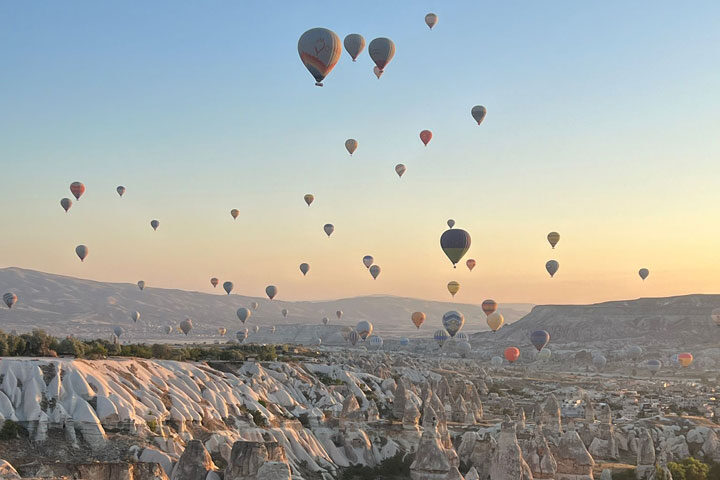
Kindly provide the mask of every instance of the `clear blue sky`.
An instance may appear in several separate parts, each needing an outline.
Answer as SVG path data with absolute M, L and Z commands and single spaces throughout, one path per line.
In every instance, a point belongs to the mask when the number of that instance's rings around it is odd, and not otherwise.
M 0 186 L 6 221 L 0 241 L 4 264 L 107 280 L 134 281 L 141 278 L 158 285 L 207 290 L 210 275 L 233 280 L 243 293 L 260 295 L 267 283 L 277 283 L 285 299 L 322 298 L 370 293 L 388 293 L 447 299 L 446 282 L 455 279 L 464 284 L 458 299 L 471 302 L 492 296 L 501 301 L 569 302 L 702 291 L 720 292 L 717 218 L 720 141 L 720 3 L 713 1 L 676 2 L 664 1 L 527 1 L 492 2 L 458 1 L 329 2 L 105 2 L 0 2 Z M 341 38 L 350 33 L 393 38 L 398 51 L 381 80 L 375 79 L 367 51 L 353 64 L 346 53 L 320 89 L 298 59 L 297 38 L 316 25 L 334 30 Z M 452 217 L 473 235 L 474 273 L 451 270 L 437 243 L 446 219 Z M 86 183 L 87 194 L 65 216 L 57 203 L 74 179 Z M 372 283 L 359 259 L 374 253 L 384 272 Z M 490 112 L 482 126 L 474 125 L 468 110 L 479 103 Z M 551 257 L 561 261 L 560 275 L 551 283 L 542 266 Z M 564 235 L 557 251 L 551 252 L 543 237 L 552 229 Z M 80 265 L 72 250 L 81 242 L 91 247 L 89 261 Z M 359 150 L 349 159 L 342 143 L 351 137 L 359 140 Z M 439 14 L 439 24 L 431 32 L 422 20 L 429 10 Z M 424 127 L 434 131 L 434 140 L 424 149 L 417 136 Z M 299 277 L 297 264 L 310 261 L 312 280 Z M 651 269 L 651 278 L 642 285 L 635 274 L 642 265 Z M 336 233 L 328 240 L 321 231 L 324 223 L 335 223 Z M 392 170 L 397 162 L 408 165 L 401 181 Z M 301 195 L 312 192 L 318 199 L 309 210 Z M 129 188 L 123 200 L 113 193 L 119 183 Z M 155 235 L 148 226 L 153 217 L 162 222 Z M 234 223 L 227 212 L 239 208 L 242 216 Z

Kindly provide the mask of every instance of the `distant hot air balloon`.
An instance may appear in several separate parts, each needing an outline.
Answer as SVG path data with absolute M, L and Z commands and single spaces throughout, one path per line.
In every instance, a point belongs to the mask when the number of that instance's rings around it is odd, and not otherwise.
M 301 263 L 299 267 L 299 268 L 301 272 L 304 276 L 309 272 L 310 268 L 310 267 L 308 263 Z
M 327 326 L 329 322 L 329 318 L 326 316 L 322 318 L 322 321 L 323 325 Z
M 647 367 L 653 375 L 662 368 L 662 364 L 659 360 L 653 359 L 647 361 Z
M 351 57 L 354 63 L 356 61 L 357 57 L 361 54 L 365 47 L 365 41 L 362 35 L 358 34 L 348 34 L 344 39 L 343 43 L 346 50 Z
M 192 320 L 189 318 L 184 319 L 180 324 L 180 328 L 183 333 L 187 336 L 190 331 L 193 327 Z
M 289 310 L 287 308 L 283 308 L 281 312 L 283 316 L 283 317 L 287 318 L 288 314 L 289 314 Z
M 156 231 L 159 226 L 159 221 L 154 219 L 155 220 L 151 220 L 150 224 L 154 231 Z
M 376 66 L 374 66 L 373 69 L 373 73 L 376 75 L 377 79 L 381 79 L 380 78 L 384 72 L 381 70 Z
M 679 353 L 677 357 L 677 359 L 681 366 L 685 368 L 691 365 L 693 361 L 693 355 L 690 353 Z
M 219 335 L 222 336 L 226 335 L 227 331 L 228 330 L 224 327 L 219 327 L 218 330 L 217 329 Z
M 273 325 L 270 330 L 272 331 L 270 332 L 274 334 L 276 331 L 276 327 Z
M 451 337 L 445 329 L 439 329 L 435 331 L 433 336 L 434 340 L 438 343 L 441 348 L 445 342 Z
M 443 233 L 440 240 L 441 248 L 452 263 L 454 268 L 469 249 L 471 245 L 471 238 L 468 232 L 464 230 L 451 228 Z
M 378 349 L 382 347 L 383 343 L 384 343 L 382 338 L 376 335 L 371 335 L 373 336 L 369 337 L 368 341 L 371 347 Z
M 365 268 L 370 268 L 374 262 L 374 258 L 372 256 L 368 255 L 367 255 L 363 257 L 363 264 L 367 267 Z
M 551 232 L 547 235 L 547 239 L 553 249 L 554 249 L 560 239 L 560 237 L 559 233 L 555 232 Z
M 345 147 L 351 156 L 354 152 L 355 152 L 358 146 L 358 144 L 357 140 L 353 139 L 349 139 L 345 141 Z
M 255 325 L 253 328 L 254 333 L 258 333 L 260 329 L 260 326 L 259 325 Z
M 360 321 L 356 326 L 356 330 L 358 334 L 363 341 L 371 334 L 373 330 L 373 324 L 367 321 Z
M 475 105 L 471 110 L 471 114 L 473 118 L 474 118 L 478 125 L 480 125 L 484 119 L 486 115 L 487 111 L 485 107 L 480 105 Z
M 168 325 L 163 327 L 163 330 L 165 334 L 169 334 L 173 331 L 173 327 Z
M 641 268 L 638 272 L 639 275 L 642 280 L 644 280 L 648 277 L 650 272 L 649 271 L 647 268 Z
M 411 315 L 411 320 L 418 330 L 425 321 L 426 317 L 425 313 L 419 311 L 415 312 Z
M 61 206 L 64 210 L 67 213 L 69 209 L 70 209 L 72 205 L 72 201 L 68 198 L 62 198 L 60 201 Z
M 323 228 L 327 236 L 330 237 L 331 235 L 334 231 L 334 225 L 330 224 L 325 224 Z
M 455 223 L 456 223 L 454 219 L 448 219 L 446 223 L 451 230 L 454 227 Z
M 229 281 L 225 281 L 223 284 L 223 288 L 226 292 L 229 296 L 232 290 L 233 290 L 234 286 L 233 282 Z
M 251 315 L 251 311 L 248 308 L 244 307 L 240 307 L 236 312 L 236 314 L 239 320 L 243 323 L 244 323 L 249 319 Z
M 513 363 L 518 359 L 520 355 L 520 351 L 518 348 L 514 347 L 509 347 L 505 349 L 504 354 L 505 358 L 508 362 L 512 364 Z
M 606 357 L 601 354 L 596 354 L 598 355 L 593 355 L 592 360 L 593 362 L 593 366 L 599 371 L 603 370 L 606 365 L 607 361 Z
M 314 195 L 310 194 L 307 194 L 303 196 L 305 202 L 308 206 L 308 207 L 313 203 L 314 199 Z
M 487 316 L 487 323 L 490 329 L 494 332 L 498 330 L 504 323 L 504 319 L 503 315 L 495 311 Z
M 428 13 L 425 17 L 425 22 L 430 29 L 431 29 L 437 24 L 438 20 L 438 16 L 434 13 Z
M 333 31 L 323 28 L 314 28 L 305 32 L 300 38 L 298 42 L 298 51 L 302 62 L 316 81 L 315 85 L 319 86 L 323 86 L 322 81 L 332 70 L 338 61 L 342 50 L 340 38 Z
M 457 292 L 459 291 L 460 287 L 460 283 L 456 281 L 452 281 L 447 284 L 447 288 L 450 293 L 454 297 Z
M 391 39 L 380 37 L 382 38 L 377 38 L 371 41 L 368 48 L 369 54 L 371 58 L 382 73 L 392 59 L 395 53 L 395 46 Z
M 88 247 L 84 245 L 78 245 L 75 250 L 75 251 L 77 255 L 80 259 L 82 262 L 86 258 L 89 252 Z
M 637 359 L 642 355 L 643 351 L 641 347 L 637 345 L 632 345 L 628 347 L 627 352 L 630 357 L 634 359 Z
M 136 323 L 140 318 L 140 313 L 136 311 L 135 311 L 131 313 L 131 319 Z
M 502 357 L 497 356 L 493 356 L 491 359 L 491 364 L 496 367 L 498 367 L 502 365 L 503 361 Z
M 17 295 L 11 292 L 8 292 L 3 295 L 3 300 L 9 309 L 11 309 L 13 305 L 17 302 L 18 298 Z
M 142 292 L 144 289 L 146 284 L 145 281 L 141 280 L 137 282 L 138 289 L 139 288 Z
M 270 300 L 274 300 L 272 299 L 277 295 L 278 291 L 277 287 L 273 285 L 268 285 L 265 290 L 266 294 Z
M 426 147 L 431 140 L 433 135 L 431 131 L 429 130 L 422 130 L 419 135 L 421 140 Z
M 716 325 L 720 326 L 720 308 L 717 308 L 712 310 L 711 314 L 711 318 Z
M 235 219 L 238 217 L 239 213 L 240 213 L 238 209 L 232 209 L 230 212 L 230 213 L 234 220 Z
M 246 329 L 243 329 L 236 332 L 236 339 L 241 343 L 245 341 L 248 337 L 249 331 L 246 327 Z
M 348 335 L 348 341 L 354 346 L 356 345 L 358 340 L 359 340 L 359 335 L 357 331 L 356 330 L 352 330 Z
M 216 288 L 219 282 L 219 279 L 215 277 L 214 277 L 210 279 L 210 282 L 213 287 Z
M 117 192 L 120 197 L 122 197 L 124 194 L 126 190 L 127 189 L 123 186 L 117 186 L 116 189 Z
M 539 352 L 546 346 L 550 339 L 550 336 L 548 332 L 544 330 L 537 330 L 532 332 L 530 338 L 532 343 Z
M 559 263 L 555 260 L 551 260 L 547 262 L 546 263 L 546 269 L 549 274 L 550 274 L 551 278 L 555 276 L 553 275 L 558 271 L 559 267 Z
M 464 325 L 465 321 L 464 315 L 462 313 L 455 311 L 449 311 L 444 314 L 442 318 L 442 322 L 443 326 L 450 336 L 453 337 L 461 330 Z
M 476 261 L 473 259 L 469 259 L 466 261 L 466 265 L 470 271 L 472 271 L 476 265 Z
M 124 331 L 121 327 L 117 326 L 115 327 L 114 327 L 113 331 L 115 335 L 118 339 L 121 337 L 124 332 Z
M 498 306 L 497 302 L 491 299 L 487 299 L 483 301 L 482 305 L 482 309 L 484 313 L 488 316 L 493 313 L 497 310 Z
M 343 311 L 341 310 L 337 310 L 336 313 L 336 317 L 339 319 L 341 319 L 343 315 Z
M 541 361 L 546 361 L 550 359 L 552 354 L 550 349 L 546 348 L 542 349 L 537 355 L 537 359 Z
M 465 333 L 461 331 L 455 334 L 454 339 L 460 342 L 465 342 L 469 341 L 469 336 Z
M 402 337 L 399 342 L 401 346 L 408 346 L 410 342 L 410 340 L 406 337 Z
M 251 301 L 251 307 L 253 310 L 257 310 L 259 307 L 259 303 L 257 301 L 253 301 L 252 303 Z
M 83 183 L 79 182 L 73 182 L 70 186 L 70 190 L 76 199 L 77 201 L 83 195 L 85 191 L 85 187 Z
M 381 272 L 381 267 L 378 265 L 372 265 L 369 269 L 369 271 L 373 279 L 378 279 L 377 278 Z
M 399 177 L 403 177 L 401 176 L 405 173 L 406 169 L 405 165 L 401 164 L 399 164 L 395 166 L 395 170 Z

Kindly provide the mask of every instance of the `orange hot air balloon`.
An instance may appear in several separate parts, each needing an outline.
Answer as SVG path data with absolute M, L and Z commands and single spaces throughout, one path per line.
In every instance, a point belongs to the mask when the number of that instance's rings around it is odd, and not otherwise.
M 512 364 L 520 357 L 520 352 L 518 348 L 514 347 L 508 347 L 504 352 L 504 356 L 507 361 Z
M 421 325 L 425 322 L 426 317 L 425 313 L 421 312 L 415 312 L 411 315 L 411 319 L 414 325 L 419 329 Z
M 466 261 L 466 265 L 470 271 L 472 271 L 476 265 L 476 261 L 473 259 L 469 259 Z
M 419 135 L 421 140 L 426 147 L 432 138 L 433 134 L 430 130 L 422 130 Z
M 681 353 L 677 356 L 679 364 L 683 367 L 688 367 L 693 361 L 693 355 L 690 353 Z
M 497 302 L 491 299 L 488 299 L 483 301 L 482 305 L 482 309 L 487 316 L 488 316 L 493 313 L 497 310 L 498 306 Z

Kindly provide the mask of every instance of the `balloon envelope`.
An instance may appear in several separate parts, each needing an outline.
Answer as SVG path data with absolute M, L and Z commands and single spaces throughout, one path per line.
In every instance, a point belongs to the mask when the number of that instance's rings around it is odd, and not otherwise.
M 537 355 L 538 360 L 546 361 L 546 360 L 550 359 L 551 355 L 551 353 L 550 349 L 546 348 L 542 349 Z
M 399 342 L 401 346 L 408 346 L 410 342 L 408 338 L 406 337 L 402 337 Z
M 192 320 L 189 318 L 184 319 L 180 324 L 180 328 L 183 333 L 187 336 L 190 331 L 193 327 Z
M 79 182 L 73 182 L 70 186 L 70 190 L 73 195 L 78 201 L 85 191 L 85 187 L 83 183 Z
M 315 78 L 317 86 L 323 86 L 322 81 L 332 70 L 337 63 L 341 54 L 341 42 L 339 37 L 332 31 L 324 28 L 314 28 L 305 32 L 300 38 L 298 42 L 298 50 L 301 60 L 312 76 Z
M 457 264 L 469 249 L 471 245 L 471 239 L 469 233 L 464 230 L 451 228 L 447 230 L 441 235 L 440 244 L 443 251 L 450 260 L 454 266 Z
M 62 198 L 60 202 L 61 206 L 64 210 L 66 212 L 70 209 L 72 205 L 72 201 L 68 198 Z
M 277 295 L 278 291 L 277 287 L 273 285 L 268 285 L 265 290 L 266 294 L 269 298 L 271 300 Z
M 462 313 L 455 311 L 449 311 L 444 314 L 442 318 L 442 323 L 445 329 L 452 338 L 461 330 L 464 325 L 465 321 L 464 315 Z
M 131 315 L 131 319 L 136 323 L 140 318 L 140 313 L 136 311 L 133 311 Z
M 356 330 L 361 339 L 364 340 L 371 334 L 373 330 L 373 324 L 367 321 L 360 321 L 356 326 Z
M 497 302 L 491 299 L 487 299 L 482 302 L 482 309 L 487 316 L 488 314 L 488 316 L 493 313 L 497 310 L 498 306 Z
M 330 237 L 331 235 L 334 231 L 334 225 L 330 224 L 325 224 L 323 228 L 327 236 Z
M 253 301 L 252 303 L 251 301 L 251 306 L 253 310 L 257 310 L 259 307 L 259 303 L 257 301 Z
M 249 333 L 248 329 L 244 329 L 236 332 L 236 336 L 237 340 L 241 343 L 244 342 L 247 338 Z
M 539 352 L 546 346 L 550 339 L 550 336 L 548 332 L 544 330 L 537 330 L 532 332 L 530 336 L 531 342 L 535 347 Z
M 211 285 L 215 288 L 218 284 L 219 283 L 219 279 L 214 277 L 210 279 L 210 281 Z
M 232 209 L 230 212 L 233 219 L 235 219 L 237 218 L 239 214 L 239 210 L 237 209 Z
M 639 275 L 642 280 L 644 280 L 648 277 L 650 272 L 649 271 L 647 268 L 641 268 L 638 272 Z
M 458 292 L 460 288 L 460 284 L 456 281 L 452 281 L 447 284 L 447 288 L 450 293 L 454 297 L 457 292 Z
M 372 335 L 368 340 L 369 344 L 373 347 L 379 349 L 383 344 L 384 343 L 382 338 L 376 335 Z
M 374 259 L 372 256 L 368 255 L 367 255 L 363 257 L 363 264 L 367 267 L 365 268 L 370 268 L 370 266 L 374 263 Z
M 11 309 L 13 305 L 17 302 L 18 298 L 17 295 L 11 292 L 8 292 L 3 295 L 3 300 L 7 307 Z
M 112 330 L 117 338 L 120 338 L 124 332 L 124 331 L 121 327 L 117 326 Z
M 476 265 L 476 261 L 473 259 L 469 259 L 466 261 L 466 265 L 470 271 L 472 271 Z
M 688 353 L 679 353 L 677 357 L 677 359 L 681 366 L 685 368 L 692 364 L 693 360 L 694 359 L 692 354 Z
M 381 37 L 372 40 L 368 47 L 369 55 L 381 72 L 387 66 L 394 56 L 395 52 L 395 44 L 388 38 Z
M 467 334 L 461 331 L 462 332 L 455 333 L 457 334 L 453 337 L 458 341 L 469 341 L 469 338 Z
M 551 232 L 547 235 L 547 239 L 553 249 L 554 249 L 560 239 L 560 237 L 559 233 L 555 232 Z
M 223 288 L 226 292 L 229 295 L 233 289 L 234 287 L 234 286 L 233 282 L 227 281 L 223 283 Z
M 433 338 L 442 348 L 442 345 L 451 337 L 445 329 L 439 329 L 434 332 Z
M 336 313 L 336 317 L 339 319 L 341 319 L 343 315 L 343 311 L 341 310 L 337 310 Z
M 304 276 L 309 272 L 310 268 L 310 267 L 308 263 L 301 263 L 299 267 L 299 268 L 301 272 Z
M 89 252 L 88 248 L 84 245 L 78 245 L 75 250 L 75 251 L 77 255 L 83 262 L 85 258 L 86 258 Z
M 165 333 L 165 334 L 169 334 L 173 331 L 173 327 L 171 326 L 165 326 L 164 325 L 163 330 Z
M 309 206 L 313 203 L 314 199 L 314 195 L 310 194 L 306 194 L 303 198 L 307 205 Z
M 381 269 L 379 265 L 372 265 L 369 269 L 371 276 L 375 279 L 378 277 L 381 272 Z
M 244 307 L 240 307 L 236 312 L 236 314 L 239 320 L 243 323 L 244 323 L 249 319 L 251 315 L 251 311 L 248 308 Z
M 422 130 L 419 135 L 422 142 L 426 147 L 431 140 L 433 135 L 431 131 L 429 130 Z
M 598 370 L 603 370 L 606 365 L 607 361 L 606 357 L 600 354 L 598 354 L 593 356 L 592 360 L 593 362 L 593 366 Z
M 418 311 L 419 312 L 414 312 L 411 316 L 411 320 L 418 330 L 425 321 L 426 319 L 426 314 Z
M 350 154 L 351 155 L 355 152 L 358 146 L 358 144 L 357 140 L 353 139 L 349 139 L 345 141 L 345 146 L 347 150 Z
M 508 362 L 512 364 L 513 363 L 519 358 L 520 354 L 520 352 L 518 348 L 514 347 L 509 347 L 505 349 L 504 354 L 505 358 Z
M 557 274 L 557 272 L 559 268 L 559 263 L 555 260 L 551 260 L 547 262 L 546 263 L 546 269 L 552 278 L 556 272 Z
M 126 190 L 127 189 L 123 186 L 117 186 L 116 189 L 117 192 L 120 197 L 122 197 L 124 194 Z
M 405 165 L 401 164 L 399 164 L 395 166 L 395 170 L 399 177 L 403 177 L 401 176 L 405 173 L 406 169 Z
M 159 226 L 159 221 L 157 220 L 151 220 L 150 224 L 154 231 L 156 231 Z
M 504 323 L 504 319 L 503 315 L 496 311 L 487 316 L 487 323 L 490 329 L 494 332 L 498 330 Z
M 354 63 L 356 61 L 357 57 L 361 54 L 365 47 L 365 41 L 363 36 L 359 34 L 348 34 L 344 39 L 343 43 L 346 50 L 351 57 Z
M 138 289 L 139 288 L 142 292 L 144 289 L 146 284 L 145 281 L 141 280 L 137 282 Z
M 283 316 L 284 317 L 286 318 L 288 316 L 289 312 L 290 311 L 286 308 L 283 308 L 281 312 Z
M 227 329 L 224 327 L 219 327 L 218 330 L 219 335 L 223 336 L 227 333 Z
M 456 223 L 454 219 L 448 219 L 446 223 L 447 223 L 448 227 L 452 229 Z
M 475 105 L 471 110 L 471 114 L 473 118 L 474 118 L 478 125 L 480 125 L 484 119 L 486 115 L 487 111 L 485 107 L 480 105 Z
M 438 18 L 436 14 L 434 13 L 428 13 L 425 17 L 425 22 L 430 29 L 431 29 L 437 24 Z
M 323 325 L 328 325 L 329 321 L 329 318 L 327 317 L 323 317 L 322 320 Z
M 352 330 L 348 335 L 348 341 L 354 346 L 360 338 L 358 333 L 356 330 Z
M 647 367 L 650 371 L 654 373 L 660 370 L 662 366 L 662 364 L 659 360 L 653 359 L 647 361 Z
M 493 356 L 491 359 L 491 363 L 492 365 L 497 367 L 502 365 L 503 361 L 502 357 L 497 356 Z

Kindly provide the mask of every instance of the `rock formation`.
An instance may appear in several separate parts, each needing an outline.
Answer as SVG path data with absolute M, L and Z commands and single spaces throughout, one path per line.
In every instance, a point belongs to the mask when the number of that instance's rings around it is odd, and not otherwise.
M 445 480 L 451 468 L 451 466 L 444 448 L 440 441 L 440 436 L 437 429 L 437 418 L 428 418 L 426 421 L 424 416 L 423 427 L 423 433 L 417 450 L 415 459 L 410 468 L 412 480 Z M 429 406 L 425 408 L 432 409 Z
M 289 472 L 289 467 L 284 448 L 275 442 L 236 441 L 233 445 L 228 465 L 225 470 L 224 480 L 263 480 L 266 478 L 260 475 L 261 468 L 268 462 L 280 464 L 284 465 L 284 468 L 272 466 L 272 471 Z
M 554 479 L 557 469 L 557 463 L 542 432 L 542 425 L 538 425 L 535 430 L 532 438 L 523 443 L 523 456 L 527 463 L 535 479 Z
M 212 460 L 208 452 L 200 440 L 191 440 L 187 445 L 185 450 L 173 469 L 170 480 L 204 480 L 209 472 L 217 469 Z
M 577 432 L 573 430 L 569 430 L 561 437 L 555 458 L 557 465 L 557 471 L 556 480 L 593 480 L 593 475 L 592 470 L 595 463 L 592 457 L 585 447 Z
M 638 480 L 651 479 L 655 477 L 655 470 L 656 456 L 654 443 L 648 429 L 644 428 L 640 430 L 638 438 L 637 455 L 637 463 L 636 476 Z
M 533 476 L 529 467 L 522 456 L 522 452 L 517 440 L 515 422 L 514 424 L 507 415 L 501 425 L 501 430 L 498 437 L 497 445 L 493 454 L 489 471 L 490 477 L 494 480 L 532 480 Z

